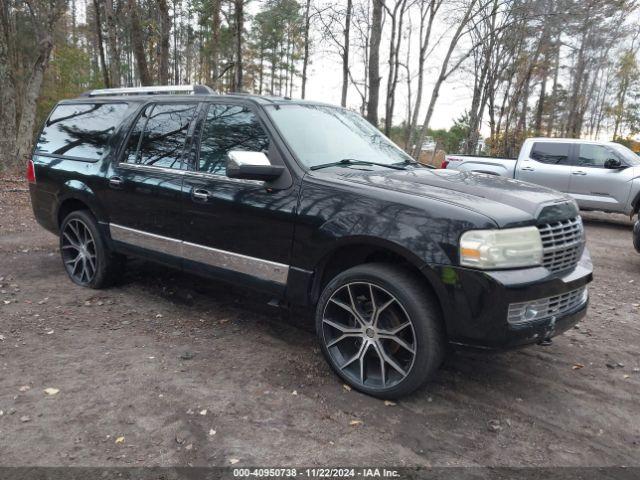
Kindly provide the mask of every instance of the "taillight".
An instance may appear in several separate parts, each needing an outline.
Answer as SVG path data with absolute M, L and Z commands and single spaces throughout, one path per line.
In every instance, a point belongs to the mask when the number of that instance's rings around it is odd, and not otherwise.
M 32 159 L 29 159 L 27 165 L 27 170 L 26 174 L 27 180 L 30 183 L 36 183 L 36 179 L 35 172 L 34 164 Z
M 445 159 L 445 160 L 442 161 L 441 164 L 440 168 L 442 169 L 446 169 L 449 163 L 449 161 Z

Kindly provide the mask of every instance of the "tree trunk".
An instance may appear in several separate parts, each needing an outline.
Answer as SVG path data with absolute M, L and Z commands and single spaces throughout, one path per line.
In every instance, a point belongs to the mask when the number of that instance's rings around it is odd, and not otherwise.
M 380 59 L 380 47 L 382 36 L 382 22 L 383 4 L 384 0 L 373 0 L 373 5 L 371 21 L 372 25 L 369 55 L 369 95 L 367 107 L 367 120 L 375 126 L 378 127 L 378 116 L 379 94 L 381 80 L 379 63 Z
M 161 85 L 167 85 L 169 77 L 169 60 L 170 42 L 171 20 L 169 12 L 169 7 L 166 0 L 157 0 L 160 22 L 159 54 L 157 63 L 158 67 L 158 83 Z
M 392 21 L 392 28 L 389 45 L 389 53 L 388 62 L 389 68 L 386 94 L 384 132 L 386 136 L 390 135 L 392 125 L 395 102 L 395 91 L 398 83 L 399 55 L 402 37 L 402 30 L 403 18 L 405 11 L 406 0 L 396 0 L 397 2 L 391 15 Z
M 12 39 L 15 38 L 9 30 L 10 22 L 8 5 L 4 2 L 0 2 L 0 171 L 5 166 L 13 166 L 17 160 L 16 149 L 16 92 L 11 59 L 12 55 Z
M 93 0 L 94 7 L 95 11 L 95 17 L 96 31 L 98 43 L 98 50 L 100 63 L 100 67 L 102 72 L 104 85 L 106 89 L 111 87 L 109 76 L 109 72 L 107 68 L 104 50 L 104 41 L 102 33 L 102 25 L 100 12 L 100 8 L 98 0 Z
M 37 106 L 37 102 L 40 92 L 45 72 L 48 66 L 51 52 L 53 48 L 53 39 L 51 35 L 45 32 L 39 32 L 38 37 L 39 37 L 38 54 L 25 90 L 24 102 L 23 100 L 16 141 L 17 157 L 19 162 L 31 151 Z
M 303 39 L 304 48 L 303 59 L 302 77 L 301 94 L 301 98 L 305 99 L 306 94 L 307 74 L 308 67 L 309 61 L 309 52 L 310 48 L 309 44 L 310 22 L 310 8 L 311 0 L 306 0 L 305 9 Z M 261 81 L 262 84 L 262 78 Z
M 110 85 L 113 87 L 120 87 L 120 74 L 121 70 L 120 61 L 120 53 L 118 48 L 117 35 L 118 37 L 117 26 L 118 21 L 116 13 L 114 9 L 113 0 L 105 0 L 106 19 L 107 27 L 108 50 L 109 62 L 109 75 Z
M 131 19 L 131 32 L 133 51 L 137 66 L 138 74 L 141 85 L 146 86 L 153 85 L 146 58 L 145 49 L 138 12 L 138 8 L 135 0 L 129 0 L 129 11 Z
M 350 36 L 351 20 L 353 4 L 353 0 L 347 0 L 347 6 L 345 18 L 344 39 L 342 58 L 342 83 L 341 106 L 346 107 L 349 79 L 349 70 L 350 48 Z
M 220 39 L 220 26 L 221 18 L 220 20 L 221 8 L 221 0 L 213 0 L 211 16 L 211 52 L 210 56 L 211 66 L 211 84 L 214 89 L 218 90 L 220 71 L 219 65 Z
M 235 20 L 235 64 L 234 87 L 235 91 L 243 91 L 243 54 L 242 50 L 243 46 L 242 38 L 243 36 L 244 14 L 244 0 L 234 0 L 235 8 L 234 14 Z

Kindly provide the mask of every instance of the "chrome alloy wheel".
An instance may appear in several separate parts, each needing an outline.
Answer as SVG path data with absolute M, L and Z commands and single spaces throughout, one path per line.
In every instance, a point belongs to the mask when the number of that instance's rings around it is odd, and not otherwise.
M 67 222 L 62 233 L 62 237 L 61 248 L 64 265 L 70 277 L 77 283 L 83 285 L 90 283 L 96 275 L 97 263 L 96 247 L 94 239 L 89 228 L 84 222 L 77 218 L 73 218 Z
M 334 292 L 325 306 L 322 319 L 322 332 L 326 348 L 335 366 L 354 383 L 371 388 L 387 389 L 394 386 L 407 377 L 414 364 L 417 347 L 415 330 L 408 314 L 400 302 L 388 291 L 374 284 L 367 282 L 352 282 L 344 285 Z

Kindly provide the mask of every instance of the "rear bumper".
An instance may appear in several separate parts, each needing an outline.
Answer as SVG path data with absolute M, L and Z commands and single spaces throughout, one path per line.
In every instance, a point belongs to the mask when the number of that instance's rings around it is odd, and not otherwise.
M 573 270 L 552 275 L 544 267 L 505 271 L 481 271 L 456 267 L 441 267 L 436 269 L 442 283 L 439 295 L 443 309 L 449 341 L 455 345 L 491 350 L 509 349 L 525 345 L 538 343 L 566 331 L 586 315 L 589 300 L 586 296 L 568 308 L 532 320 L 519 323 L 509 323 L 509 305 L 555 298 L 574 292 L 581 292 L 592 279 L 592 265 L 589 253 L 586 248 L 580 260 Z

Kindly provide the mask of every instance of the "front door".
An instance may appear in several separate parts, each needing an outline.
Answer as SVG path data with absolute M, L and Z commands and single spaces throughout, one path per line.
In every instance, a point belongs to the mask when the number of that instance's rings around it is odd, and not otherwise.
M 233 179 L 226 176 L 226 165 L 229 151 L 264 151 L 273 164 L 283 164 L 280 151 L 255 111 L 250 106 L 228 102 L 210 103 L 202 115 L 197 135 L 200 139 L 199 146 L 192 153 L 191 170 L 184 175 L 183 192 L 183 226 L 184 238 L 183 253 L 186 265 L 199 272 L 242 283 L 251 282 L 269 292 L 282 293 L 287 282 L 292 244 L 297 191 L 292 181 L 281 182 L 275 189 L 261 181 Z M 290 178 L 287 170 L 285 180 Z
M 532 146 L 531 151 L 528 157 L 521 159 L 517 162 L 517 168 L 515 177 L 519 180 L 530 182 L 563 192 L 569 192 L 569 182 L 571 174 L 570 155 L 570 144 L 558 142 L 535 142 Z
M 604 167 L 606 160 L 611 159 L 617 159 L 624 163 L 624 159 L 619 158 L 615 152 L 604 145 L 592 144 L 581 144 L 576 146 L 576 160 L 572 170 L 570 185 L 570 192 L 577 200 L 581 208 L 601 210 L 624 213 L 631 186 L 629 179 L 623 169 L 608 169 Z
M 137 253 L 161 254 L 168 263 L 180 264 L 181 243 L 181 192 L 184 169 L 182 159 L 191 123 L 197 109 L 198 103 L 148 104 L 142 111 L 131 130 L 126 145 L 119 162 L 112 165 L 107 176 L 109 199 L 105 204 L 109 206 L 109 228 L 112 239 L 135 249 Z

